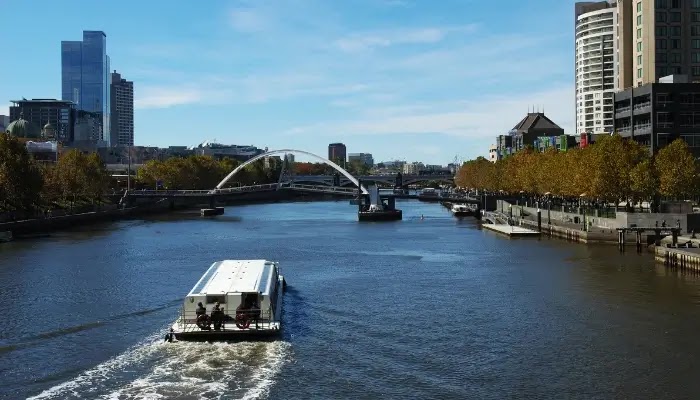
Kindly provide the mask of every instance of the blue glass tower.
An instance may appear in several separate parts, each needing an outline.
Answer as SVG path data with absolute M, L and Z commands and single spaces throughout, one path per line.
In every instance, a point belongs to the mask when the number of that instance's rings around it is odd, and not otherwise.
M 92 140 L 100 140 L 110 143 L 110 59 L 106 52 L 106 34 L 101 31 L 83 31 L 83 41 L 62 41 L 61 45 L 62 63 L 62 100 L 73 101 L 76 105 L 76 109 L 96 119 L 98 129 L 93 135 Z

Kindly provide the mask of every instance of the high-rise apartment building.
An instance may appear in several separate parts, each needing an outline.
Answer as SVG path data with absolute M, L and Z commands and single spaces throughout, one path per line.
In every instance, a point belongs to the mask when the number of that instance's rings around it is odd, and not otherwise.
M 659 78 L 670 75 L 687 75 L 692 82 L 700 82 L 700 0 L 618 0 L 619 30 L 620 39 L 619 50 L 619 87 L 623 89 L 658 82 Z
M 111 75 L 110 102 L 111 110 L 110 117 L 111 121 L 110 134 L 110 146 L 134 146 L 134 114 L 133 91 L 133 82 L 122 78 L 120 74 L 115 71 Z
M 332 143 L 328 145 L 328 159 L 336 163 L 341 166 L 341 167 L 345 165 L 346 159 L 346 146 L 342 143 Z
M 596 133 L 607 132 L 612 133 L 614 122 L 613 99 L 616 87 L 617 45 L 617 9 L 615 3 L 601 1 L 599 2 L 578 2 L 575 6 L 575 42 L 576 60 L 575 64 L 576 80 L 576 132 L 580 134 L 585 133 Z
M 88 112 L 98 116 L 97 136 L 89 139 L 110 143 L 110 59 L 106 52 L 106 34 L 101 31 L 83 31 L 83 41 L 61 41 L 62 74 L 62 99 L 75 103 L 78 110 Z

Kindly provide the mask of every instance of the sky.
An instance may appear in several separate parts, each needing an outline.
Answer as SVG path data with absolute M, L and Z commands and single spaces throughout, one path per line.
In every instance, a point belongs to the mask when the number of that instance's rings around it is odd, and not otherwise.
M 517 0 L 301 0 L 176 2 L 159 0 L 106 2 L 69 0 L 0 1 L 2 52 L 0 66 L 0 114 L 8 114 L 9 101 L 23 98 L 61 98 L 61 40 L 82 40 L 82 30 L 103 30 L 106 34 L 111 66 L 135 84 L 135 144 L 154 146 L 184 145 L 193 146 L 207 140 L 228 144 L 253 145 L 268 149 L 292 148 L 326 156 L 328 143 L 345 142 L 348 152 L 370 152 L 376 161 L 401 160 L 443 165 L 486 155 L 496 136 L 507 132 L 533 108 L 542 110 L 568 133 L 574 133 L 574 2 L 570 0 L 521 1 Z

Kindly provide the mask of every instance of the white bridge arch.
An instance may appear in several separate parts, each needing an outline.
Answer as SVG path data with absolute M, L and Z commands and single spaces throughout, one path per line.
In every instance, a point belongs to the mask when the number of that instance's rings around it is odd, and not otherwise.
M 225 184 L 242 169 L 256 161 L 269 156 L 281 154 L 293 153 L 306 155 L 318 160 L 332 167 L 361 189 L 363 194 L 369 194 L 365 187 L 361 186 L 359 181 L 347 171 L 335 163 L 327 159 L 312 153 L 306 151 L 291 149 L 281 149 L 267 152 L 256 156 L 244 162 L 237 167 L 230 173 L 216 186 L 215 190 L 222 189 Z

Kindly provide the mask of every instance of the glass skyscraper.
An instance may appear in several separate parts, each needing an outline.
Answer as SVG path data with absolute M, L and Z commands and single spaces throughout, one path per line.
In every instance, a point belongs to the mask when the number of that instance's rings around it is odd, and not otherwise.
M 83 31 L 83 41 L 61 41 L 62 73 L 62 100 L 72 101 L 76 104 L 76 108 L 97 119 L 97 131 L 92 134 L 92 140 L 100 140 L 110 143 L 110 59 L 106 52 L 106 34 L 101 31 Z

